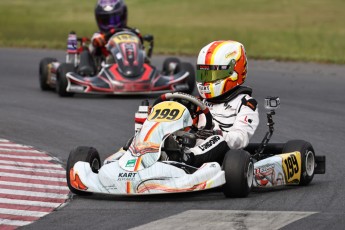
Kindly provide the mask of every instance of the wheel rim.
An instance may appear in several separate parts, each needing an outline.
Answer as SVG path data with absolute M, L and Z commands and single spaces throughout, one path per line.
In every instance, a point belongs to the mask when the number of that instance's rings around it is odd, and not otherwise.
M 306 172 L 308 176 L 312 176 L 314 174 L 315 164 L 315 159 L 314 155 L 312 151 L 308 151 L 306 154 L 305 160 L 305 164 Z
M 100 167 L 100 164 L 97 158 L 93 159 L 93 160 L 90 165 L 91 165 L 91 168 L 93 172 L 98 172 Z
M 247 180 L 248 188 L 251 188 L 252 187 L 254 172 L 254 166 L 252 161 L 250 161 L 248 166 L 247 175 Z

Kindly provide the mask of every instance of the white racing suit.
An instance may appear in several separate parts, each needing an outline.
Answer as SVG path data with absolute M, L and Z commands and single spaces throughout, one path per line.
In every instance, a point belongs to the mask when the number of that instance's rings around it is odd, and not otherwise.
M 221 130 L 223 135 L 213 135 L 204 140 L 202 139 L 198 139 L 195 147 L 191 148 L 186 152 L 192 152 L 192 162 L 187 162 L 197 167 L 201 166 L 203 163 L 213 161 L 222 162 L 226 152 L 230 149 L 241 149 L 246 147 L 258 126 L 259 122 L 259 115 L 256 100 L 251 97 L 251 89 L 247 87 L 242 86 L 226 97 L 220 100 L 204 100 L 204 102 L 208 107 L 213 117 L 214 130 Z M 198 126 L 201 127 L 205 125 L 205 115 L 200 115 Z
M 251 97 L 252 90 L 248 87 L 242 86 L 238 86 L 238 87 L 225 95 L 223 95 L 217 99 L 212 99 L 204 100 L 204 102 L 208 107 L 213 117 L 213 121 L 214 125 L 213 130 L 221 130 L 223 135 L 212 135 L 204 139 L 197 139 L 195 147 L 186 150 L 183 159 L 185 163 L 199 168 L 203 163 L 215 161 L 221 164 L 226 152 L 230 149 L 238 149 L 245 148 L 248 144 L 250 139 L 253 135 L 259 124 L 259 115 L 256 100 Z M 135 115 L 135 129 L 137 133 L 141 128 L 143 123 L 147 117 L 148 106 L 140 105 L 138 111 Z M 206 124 L 205 115 L 200 115 L 198 125 L 200 128 Z

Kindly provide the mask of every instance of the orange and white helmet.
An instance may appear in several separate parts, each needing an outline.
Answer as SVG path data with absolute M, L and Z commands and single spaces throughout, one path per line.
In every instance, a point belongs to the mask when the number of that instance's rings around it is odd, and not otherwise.
M 197 74 L 196 76 L 197 86 L 200 96 L 206 99 L 220 96 L 237 86 L 243 84 L 245 80 L 247 72 L 247 60 L 244 46 L 238 42 L 229 40 L 213 41 L 201 49 L 198 56 L 197 63 Z

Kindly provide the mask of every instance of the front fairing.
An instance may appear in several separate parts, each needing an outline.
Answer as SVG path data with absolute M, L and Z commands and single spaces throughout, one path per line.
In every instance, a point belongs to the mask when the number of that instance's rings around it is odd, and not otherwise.
M 153 107 L 150 115 L 146 121 L 145 121 L 141 130 L 135 137 L 131 145 L 128 150 L 120 160 L 119 164 L 124 169 L 128 171 L 138 171 L 151 166 L 160 158 L 161 151 L 161 147 L 164 142 L 165 138 L 176 131 L 177 131 L 192 125 L 193 122 L 190 114 L 187 108 L 181 104 L 173 101 L 166 101 L 160 103 Z
M 172 101 L 166 101 L 160 103 L 153 107 L 148 119 L 145 121 L 141 130 L 135 137 L 130 147 L 120 159 L 104 164 L 97 173 L 93 172 L 89 163 L 80 161 L 75 164 L 73 170 L 73 178 L 78 177 L 82 183 L 87 189 L 82 191 L 108 194 L 125 195 L 158 194 L 185 192 L 189 192 L 208 189 L 221 186 L 225 183 L 224 171 L 222 171 L 220 165 L 216 162 L 205 163 L 201 168 L 190 174 L 184 170 L 185 164 L 176 162 L 173 164 L 158 161 L 160 157 L 160 151 L 166 137 L 179 130 L 183 129 L 192 125 L 192 118 L 187 108 L 179 103 Z M 177 167 L 178 164 L 183 165 L 183 167 Z M 80 190 L 80 188 L 74 187 L 75 189 Z
M 110 53 L 114 58 L 115 61 L 118 65 L 118 70 L 124 77 L 133 78 L 140 76 L 144 71 L 144 67 L 143 67 L 145 55 L 140 39 L 134 33 L 128 32 L 115 33 L 108 41 L 107 48 Z

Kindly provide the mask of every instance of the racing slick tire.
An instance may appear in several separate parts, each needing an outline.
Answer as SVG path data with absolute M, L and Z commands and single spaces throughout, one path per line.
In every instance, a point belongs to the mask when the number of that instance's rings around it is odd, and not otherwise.
M 67 92 L 68 81 L 67 80 L 66 74 L 69 72 L 74 72 L 75 70 L 75 68 L 73 64 L 67 63 L 62 63 L 59 67 L 57 71 L 57 75 L 56 90 L 60 97 L 70 97 L 74 95 L 74 93 Z
M 196 83 L 195 76 L 195 70 L 193 65 L 192 64 L 187 62 L 183 62 L 182 64 L 181 62 L 181 70 L 184 71 L 188 71 L 189 73 L 189 75 L 187 79 L 188 89 L 189 90 L 184 91 L 184 93 L 191 94 L 193 93 Z
M 50 72 L 48 65 L 53 62 L 56 62 L 57 60 L 57 59 L 49 57 L 46 57 L 41 60 L 39 64 L 39 81 L 41 90 L 44 91 L 51 90 L 51 88 L 47 82 L 48 81 L 48 77 Z
M 225 179 L 226 183 L 223 186 L 223 192 L 226 197 L 238 197 L 240 198 L 247 197 L 251 190 L 253 184 L 254 170 L 254 164 L 250 154 L 246 151 L 241 149 L 239 150 L 230 150 L 226 153 L 223 161 L 222 168 L 225 173 Z
M 309 142 L 302 140 L 291 140 L 287 142 L 286 143 L 283 148 L 282 153 L 287 153 L 291 152 L 298 151 L 301 153 L 301 165 L 302 169 L 301 174 L 299 185 L 303 185 L 301 186 L 307 185 L 311 182 L 314 176 L 315 169 L 316 165 L 315 161 L 316 157 L 315 156 L 315 152 L 312 146 Z
M 181 61 L 177 58 L 173 57 L 168 57 L 170 58 L 166 58 L 163 63 L 163 73 L 167 75 L 174 74 L 178 73 L 180 70 L 181 65 Z
M 69 188 L 72 193 L 79 195 L 90 195 L 93 193 L 79 190 L 75 188 L 71 185 L 70 171 L 78 161 L 87 162 L 89 163 L 91 168 L 94 173 L 98 173 L 99 168 L 100 170 L 101 164 L 100 157 L 98 151 L 94 148 L 92 147 L 80 146 L 71 151 L 68 158 L 67 162 L 66 173 L 67 183 Z

